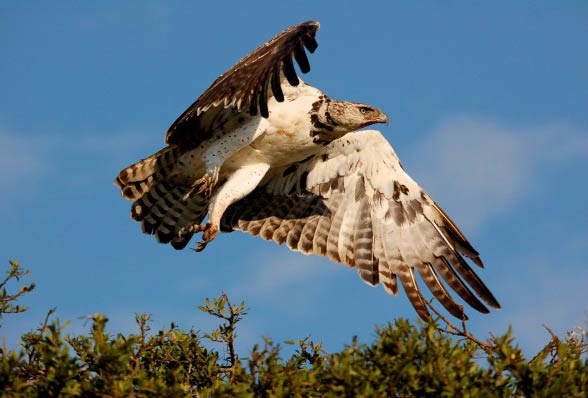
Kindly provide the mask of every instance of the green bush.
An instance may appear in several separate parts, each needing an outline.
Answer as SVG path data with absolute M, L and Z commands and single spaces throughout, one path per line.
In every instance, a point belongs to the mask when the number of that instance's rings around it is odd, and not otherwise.
M 377 328 L 377 338 L 371 343 L 361 343 L 355 338 L 338 353 L 325 353 L 320 344 L 307 339 L 283 342 L 296 346 L 295 354 L 282 357 L 280 346 L 267 339 L 252 348 L 248 358 L 236 358 L 235 341 L 239 322 L 246 313 L 244 303 L 234 306 L 224 294 L 198 308 L 221 321 L 219 327 L 205 334 L 178 329 L 174 324 L 155 333 L 150 331 L 148 315 L 136 315 L 137 334 L 111 334 L 106 331 L 107 318 L 99 314 L 92 316 L 91 329 L 88 335 L 70 336 L 63 331 L 66 325 L 52 318 L 52 310 L 38 329 L 22 336 L 19 350 L 2 348 L 0 355 L 0 391 L 2 397 L 580 397 L 588 397 L 588 340 L 585 332 L 577 331 L 560 338 L 554 334 L 545 347 L 533 359 L 527 360 L 509 333 L 481 342 L 462 328 L 450 324 L 442 316 L 437 322 L 412 324 L 406 320 L 400 319 Z M 35 285 L 26 285 L 9 294 L 6 285 L 26 275 L 16 262 L 12 262 L 7 277 L 0 286 L 0 307 L 2 314 L 22 312 L 15 300 L 33 289 Z M 220 344 L 221 350 L 206 349 L 206 340 Z

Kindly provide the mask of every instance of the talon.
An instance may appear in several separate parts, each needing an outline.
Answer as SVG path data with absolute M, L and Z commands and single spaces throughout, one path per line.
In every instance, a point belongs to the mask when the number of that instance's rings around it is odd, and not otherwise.
M 219 227 L 210 223 L 207 223 L 203 225 L 195 225 L 181 228 L 179 232 L 180 236 L 186 233 L 190 232 L 195 233 L 199 232 L 203 232 L 202 239 L 193 250 L 197 252 L 204 250 L 208 243 L 215 239 L 219 231 Z
M 197 246 L 192 249 L 192 250 L 196 252 L 200 252 L 204 250 L 207 244 L 208 243 L 200 242 L 197 245 Z
M 198 186 L 197 193 L 205 196 L 205 198 L 210 198 L 210 197 L 212 193 L 212 187 L 213 189 L 215 183 L 213 181 L 211 177 L 206 176 L 198 180 Z
M 218 181 L 219 173 L 219 168 L 216 168 L 210 172 L 208 172 L 203 176 L 197 180 L 192 184 L 191 188 L 184 197 L 184 199 L 187 199 L 195 193 L 199 194 L 203 194 L 206 198 L 210 198 L 212 192 Z
M 179 237 L 181 237 L 186 234 L 191 233 L 195 233 L 202 232 L 206 230 L 206 225 L 201 225 L 195 224 L 197 225 L 192 225 L 183 227 L 179 229 L 178 233 Z
M 203 192 L 207 190 L 207 186 L 209 185 L 207 176 L 204 176 L 193 183 L 190 189 L 184 196 L 184 200 L 188 199 L 196 193 L 198 194 L 202 194 Z
M 203 241 L 208 242 L 209 242 L 215 239 L 217 235 L 219 230 L 218 226 L 213 225 L 207 222 L 206 227 L 202 237 Z

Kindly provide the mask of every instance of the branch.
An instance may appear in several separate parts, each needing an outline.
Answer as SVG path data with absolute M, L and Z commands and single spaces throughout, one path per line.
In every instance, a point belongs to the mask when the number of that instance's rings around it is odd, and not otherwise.
M 10 268 L 6 273 L 7 276 L 0 282 L 0 321 L 3 314 L 18 313 L 26 311 L 27 307 L 22 307 L 16 303 L 19 298 L 35 288 L 35 284 L 33 283 L 21 286 L 19 290 L 15 293 L 10 294 L 7 292 L 6 285 L 12 280 L 20 281 L 20 278 L 29 274 L 30 270 L 22 269 L 17 261 L 9 260 Z
M 467 330 L 466 320 L 462 318 L 461 324 L 461 328 L 458 327 L 450 321 L 447 317 L 442 314 L 433 306 L 431 302 L 425 301 L 428 308 L 433 312 L 446 324 L 448 328 L 437 327 L 438 331 L 456 336 L 463 337 L 473 342 L 479 347 L 488 353 L 492 353 L 494 346 L 482 341 L 475 337 L 472 333 Z
M 198 306 L 200 310 L 226 322 L 210 333 L 204 335 L 204 337 L 214 342 L 225 344 L 228 352 L 228 356 L 225 360 L 229 366 L 220 366 L 221 373 L 229 374 L 229 381 L 233 371 L 238 361 L 238 357 L 235 350 L 236 330 L 236 325 L 243 317 L 247 312 L 243 302 L 235 306 L 230 301 L 226 293 L 223 292 L 219 297 L 212 300 L 206 299 L 204 306 Z

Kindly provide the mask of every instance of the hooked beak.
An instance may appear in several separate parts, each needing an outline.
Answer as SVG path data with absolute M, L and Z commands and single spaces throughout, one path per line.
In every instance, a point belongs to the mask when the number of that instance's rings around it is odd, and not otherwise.
M 380 111 L 380 114 L 376 122 L 374 123 L 385 123 L 387 126 L 389 123 L 389 118 L 387 114 L 383 112 Z
M 366 127 L 368 125 L 379 123 L 382 123 L 389 124 L 389 118 L 387 114 L 377 109 L 378 113 L 374 117 L 370 119 L 368 123 L 366 123 Z

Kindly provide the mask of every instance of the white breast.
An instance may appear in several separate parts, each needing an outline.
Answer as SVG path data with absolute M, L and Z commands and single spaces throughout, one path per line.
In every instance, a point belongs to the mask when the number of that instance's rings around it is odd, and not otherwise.
M 322 94 L 318 89 L 302 83 L 296 87 L 290 87 L 285 92 L 285 102 L 278 102 L 272 97 L 268 103 L 270 115 L 268 119 L 269 125 L 265 133 L 258 138 L 249 146 L 255 156 L 259 156 L 273 167 L 277 167 L 299 161 L 318 151 L 322 147 L 314 143 L 310 133 L 313 127 L 310 121 L 309 111 Z

